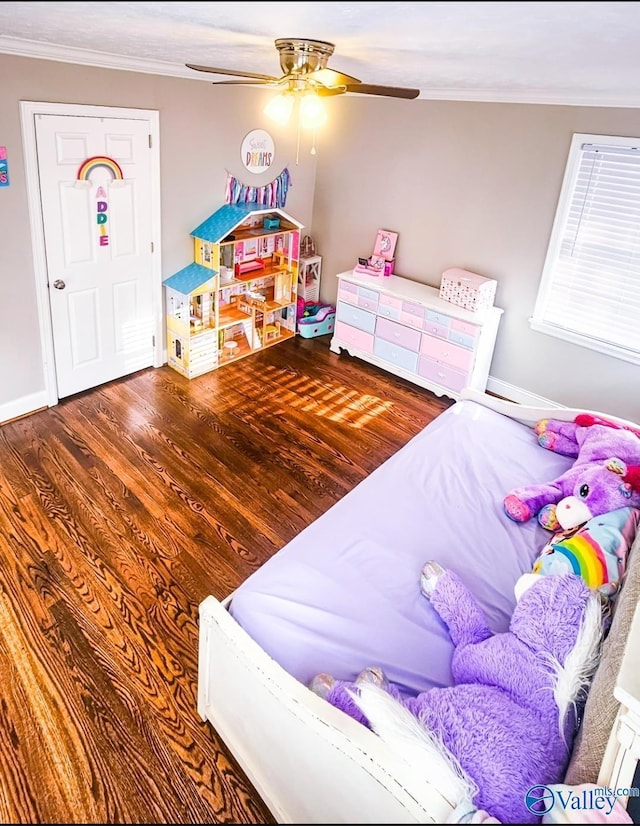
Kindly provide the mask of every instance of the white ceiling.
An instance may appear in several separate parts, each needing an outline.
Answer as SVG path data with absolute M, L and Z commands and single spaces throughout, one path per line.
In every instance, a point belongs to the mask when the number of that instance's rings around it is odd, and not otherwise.
M 354 76 L 366 83 L 420 88 L 422 98 L 640 107 L 640 2 L 163 2 L 48 2 L 0 2 L 0 52 L 76 63 L 192 78 L 206 81 L 231 79 L 185 69 L 185 62 L 276 75 L 280 74 L 275 38 L 298 37 L 327 40 L 336 45 L 328 66 Z

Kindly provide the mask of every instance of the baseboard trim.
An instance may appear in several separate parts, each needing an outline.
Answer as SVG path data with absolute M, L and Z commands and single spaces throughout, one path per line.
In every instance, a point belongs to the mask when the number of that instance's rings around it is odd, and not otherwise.
M 527 391 L 522 388 L 492 377 L 489 377 L 487 384 L 488 391 L 507 400 L 534 407 L 552 407 L 561 408 L 566 406 L 557 402 Z
M 0 425 L 4 425 L 14 420 L 39 411 L 48 407 L 46 390 L 40 392 L 28 395 L 4 404 L 0 404 Z

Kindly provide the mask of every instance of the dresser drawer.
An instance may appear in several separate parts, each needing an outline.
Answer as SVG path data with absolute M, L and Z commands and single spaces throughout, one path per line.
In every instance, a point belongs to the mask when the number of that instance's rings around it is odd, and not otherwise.
M 455 331 L 466 335 L 475 340 L 479 336 L 481 328 L 477 325 L 457 319 L 451 319 L 451 323 L 450 325 L 451 331 Z
M 381 316 L 392 319 L 399 320 L 401 315 L 402 300 L 395 297 L 383 293 L 380 297 L 380 300 L 377 312 Z
M 367 294 L 368 295 L 359 294 L 358 299 L 358 305 L 365 309 L 370 310 L 375 312 L 378 307 L 378 296 L 377 292 L 372 294 Z M 372 291 L 367 291 L 369 293 Z
M 475 339 L 467 334 L 451 329 L 449 332 L 449 339 L 450 341 L 467 349 L 472 350 L 475 346 Z
M 423 333 L 421 340 L 420 351 L 422 355 L 434 360 L 461 370 L 466 371 L 470 369 L 473 362 L 474 355 L 473 351 L 467 349 L 454 344 L 448 341 L 439 339 Z
M 378 292 L 365 287 L 360 286 L 358 289 L 358 305 L 366 310 L 377 311 L 380 296 Z
M 426 320 L 432 322 L 442 325 L 448 328 L 451 324 L 452 320 L 451 317 L 443 313 L 427 308 L 425 315 Z
M 383 339 L 376 337 L 374 341 L 374 353 L 384 360 L 394 365 L 411 372 L 416 372 L 418 357 L 418 353 L 392 343 Z
M 373 346 L 374 336 L 350 325 L 336 320 L 334 336 L 339 340 L 346 345 L 354 347 L 368 353 L 373 353 Z
M 468 375 L 467 373 L 450 367 L 449 366 L 425 357 L 421 356 L 419 360 L 418 369 L 418 374 L 426 379 L 442 386 L 455 392 L 461 391 L 466 384 Z
M 376 306 L 379 300 L 380 296 L 378 292 L 374 290 L 370 289 L 366 287 L 360 286 L 358 289 L 359 298 L 375 302 Z
M 418 352 L 420 345 L 421 334 L 419 330 L 404 326 L 394 321 L 379 317 L 376 324 L 376 336 L 413 351 Z
M 402 301 L 401 312 L 401 318 L 402 322 L 417 328 L 422 329 L 425 315 L 425 308 L 421 305 L 412 302 Z
M 380 297 L 380 305 L 387 307 L 392 307 L 400 311 L 403 303 L 402 299 L 396 297 L 388 294 L 383 293 Z
M 341 279 L 339 282 L 339 289 L 348 292 L 352 293 L 357 296 L 358 292 L 358 285 Z
M 413 314 L 408 313 L 404 312 L 401 312 L 400 321 L 405 324 L 409 325 L 417 329 L 422 329 L 423 323 L 423 317 Z
M 337 301 L 337 319 L 366 332 L 373 334 L 375 328 L 376 316 L 372 313 L 361 308 L 342 301 Z
M 348 291 L 344 289 L 342 284 L 338 292 L 338 299 L 352 304 L 358 304 L 358 296 L 357 292 L 353 291 Z
M 444 339 L 448 339 L 450 331 L 447 325 L 442 324 L 425 317 L 423 328 L 425 331 L 431 335 L 437 336 Z
M 392 319 L 399 320 L 401 316 L 401 312 L 399 308 L 389 305 L 384 305 L 380 304 L 377 311 L 379 316 Z

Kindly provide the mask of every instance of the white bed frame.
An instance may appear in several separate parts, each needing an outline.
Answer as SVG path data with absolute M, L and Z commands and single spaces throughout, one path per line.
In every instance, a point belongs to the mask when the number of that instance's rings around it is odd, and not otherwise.
M 209 595 L 200 605 L 198 711 L 203 720 L 209 720 L 279 823 L 445 823 L 454 809 L 439 790 L 373 733 L 319 697 L 278 665 L 238 624 L 227 610 L 233 594 L 221 602 Z M 635 727 L 636 761 L 640 742 L 640 682 L 637 676 L 640 647 L 640 617 L 627 644 L 625 677 L 616 689 L 624 706 L 623 722 L 616 726 L 599 781 L 604 784 L 614 776 L 627 779 L 631 764 L 628 735 L 622 742 L 615 736 L 621 725 Z M 571 421 L 580 410 L 559 407 L 545 408 L 527 407 L 469 390 L 461 395 L 530 426 L 543 417 Z M 637 427 L 634 423 L 608 416 L 622 425 Z

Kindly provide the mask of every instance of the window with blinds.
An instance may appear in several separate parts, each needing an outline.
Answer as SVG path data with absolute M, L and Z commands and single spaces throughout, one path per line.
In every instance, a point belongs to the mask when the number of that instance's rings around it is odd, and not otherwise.
M 640 139 L 576 134 L 573 138 L 531 325 L 535 329 L 640 365 Z

